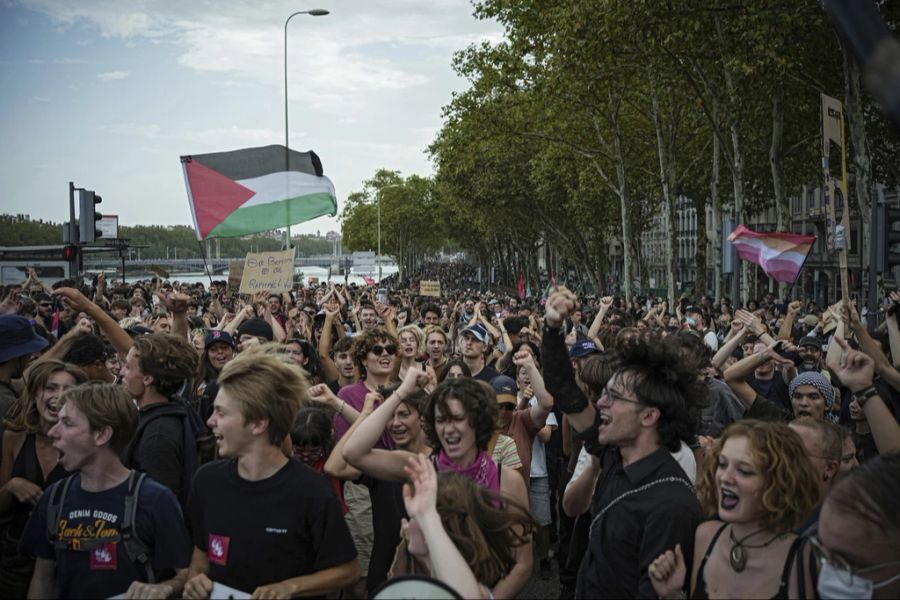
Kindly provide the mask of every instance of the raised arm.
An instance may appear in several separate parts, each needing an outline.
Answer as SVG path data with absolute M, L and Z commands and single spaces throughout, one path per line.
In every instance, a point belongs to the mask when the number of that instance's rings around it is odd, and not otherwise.
M 723 375 L 725 381 L 735 394 L 748 409 L 752 407 L 756 399 L 757 393 L 750 385 L 747 380 L 759 366 L 770 360 L 780 361 L 781 357 L 774 351 L 774 343 L 768 348 L 762 352 L 747 356 L 727 369 Z
M 190 297 L 179 292 L 171 292 L 167 294 L 162 292 L 155 292 L 161 304 L 163 304 L 172 316 L 172 334 L 184 339 L 188 339 L 189 331 L 189 326 L 187 318 L 187 312 L 189 308 Z
M 742 322 L 761 342 L 767 345 L 773 345 L 776 341 L 767 331 L 759 317 L 743 309 L 738 309 L 735 314 L 735 318 Z
M 436 470 L 424 456 L 417 455 L 410 458 L 404 468 L 413 485 L 406 483 L 403 487 L 403 498 L 407 513 L 417 524 L 422 533 L 430 558 L 432 576 L 453 588 L 463 598 L 486 598 L 490 597 L 475 577 L 470 566 L 465 560 L 445 530 L 436 506 L 438 490 L 438 480 Z
M 326 376 L 330 380 L 339 380 L 339 372 L 331 357 L 332 343 L 332 328 L 336 319 L 340 324 L 340 311 L 331 311 L 325 308 L 325 319 L 319 342 L 318 349 L 319 358 Z
M 840 353 L 838 358 L 830 357 L 827 367 L 845 386 L 849 388 L 862 408 L 870 428 L 876 447 L 881 455 L 900 450 L 900 425 L 873 386 L 875 367 L 875 361 L 864 353 L 851 349 L 844 339 L 835 337 L 832 342 L 839 347 Z
M 527 351 L 520 351 L 513 357 L 513 361 L 517 368 L 524 368 L 528 377 L 537 402 L 529 408 L 531 419 L 537 429 L 542 429 L 546 423 L 547 418 L 554 405 L 553 397 L 547 390 L 543 378 L 540 371 L 535 363 L 533 356 Z
M 308 395 L 312 401 L 324 407 L 332 410 L 346 420 L 348 423 L 353 424 L 358 418 L 360 414 L 355 408 L 336 396 L 326 384 L 317 384 L 309 388 Z
M 596 411 L 576 383 L 574 371 L 570 362 L 561 329 L 565 320 L 574 309 L 576 301 L 575 295 L 564 287 L 549 296 L 546 306 L 544 332 L 541 348 L 542 362 L 545 372 L 545 387 L 561 410 L 568 415 L 570 423 L 579 433 L 595 426 Z
M 343 450 L 346 443 L 352 436 L 358 428 L 361 423 L 373 412 L 376 400 L 381 400 L 381 395 L 370 391 L 365 397 L 363 406 L 357 418 L 353 421 L 351 426 L 344 435 L 340 438 L 335 446 L 332 450 L 324 466 L 324 470 L 328 475 L 344 480 L 356 480 L 361 475 L 361 471 L 349 464 L 343 457 Z
M 51 293 L 63 298 L 68 306 L 72 307 L 77 312 L 83 312 L 95 320 L 101 331 L 116 350 L 120 357 L 125 357 L 133 344 L 131 337 L 118 324 L 115 319 L 104 311 L 97 305 L 92 302 L 76 289 L 72 288 L 61 287 Z
M 400 387 L 377 407 L 372 414 L 363 421 L 352 437 L 347 442 L 343 449 L 343 456 L 346 461 L 363 472 L 380 479 L 395 481 L 403 481 L 406 476 L 403 468 L 412 453 L 399 450 L 387 451 L 376 449 L 375 445 L 384 431 L 398 406 L 404 398 L 427 385 L 429 379 L 426 372 L 409 368 Z
M 613 302 L 613 297 L 609 296 L 600 298 L 600 305 L 593 321 L 589 329 L 587 337 L 593 339 L 597 337 L 602 326 L 605 316 L 611 307 Z
M 711 362 L 711 366 L 719 370 L 725 362 L 743 342 L 750 333 L 740 320 L 733 320 L 731 324 L 730 337 L 720 348 L 713 357 Z
M 786 340 L 788 341 L 792 340 L 793 328 L 796 318 L 799 313 L 802 303 L 798 300 L 797 300 L 790 303 L 778 333 L 778 339 Z

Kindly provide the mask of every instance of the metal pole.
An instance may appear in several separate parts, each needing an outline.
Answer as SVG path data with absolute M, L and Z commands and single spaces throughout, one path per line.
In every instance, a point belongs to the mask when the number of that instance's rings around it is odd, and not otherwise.
M 377 204 L 377 255 L 376 259 L 378 263 L 378 281 L 380 286 L 382 276 L 381 253 L 381 227 L 380 208 L 380 204 L 382 193 L 379 189 Z
M 312 10 L 293 12 L 286 20 L 284 26 L 284 99 L 285 121 L 285 166 L 287 171 L 289 166 L 289 129 L 288 106 L 288 81 L 287 77 L 288 73 L 287 64 L 287 30 L 289 21 L 295 16 L 303 14 L 308 14 L 312 16 L 324 16 L 329 14 L 328 10 L 320 9 L 312 9 Z M 286 249 L 290 249 L 291 245 L 290 227 L 290 223 L 287 223 L 286 232 Z

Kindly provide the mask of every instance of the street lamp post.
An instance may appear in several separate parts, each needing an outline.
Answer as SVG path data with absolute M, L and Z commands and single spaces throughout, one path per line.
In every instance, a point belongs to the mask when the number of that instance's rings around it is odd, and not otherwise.
M 286 169 L 288 165 L 289 134 L 288 109 L 288 87 L 287 50 L 287 30 L 288 24 L 294 16 L 306 14 L 315 17 L 328 15 L 330 11 L 323 9 L 313 9 L 306 11 L 300 11 L 292 13 L 286 20 L 284 26 L 284 96 L 285 118 L 285 127 Z M 286 234 L 286 248 L 290 248 L 290 223 L 287 223 Z
M 382 277 L 381 250 L 381 229 L 380 206 L 382 191 L 379 190 L 377 206 L 377 257 L 376 259 L 378 263 L 378 283 L 380 287 Z

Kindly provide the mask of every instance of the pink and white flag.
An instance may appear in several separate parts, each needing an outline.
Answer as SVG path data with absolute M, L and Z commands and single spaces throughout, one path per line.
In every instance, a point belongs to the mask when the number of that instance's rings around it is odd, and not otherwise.
M 752 231 L 739 224 L 728 238 L 735 247 L 740 258 L 759 265 L 765 273 L 776 281 L 794 284 L 817 237 L 788 233 L 774 232 L 760 233 Z

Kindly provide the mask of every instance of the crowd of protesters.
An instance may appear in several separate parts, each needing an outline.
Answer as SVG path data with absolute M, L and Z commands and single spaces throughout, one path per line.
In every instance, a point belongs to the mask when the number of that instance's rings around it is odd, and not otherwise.
M 409 576 L 467 598 L 516 598 L 533 577 L 558 581 L 560 598 L 887 598 L 900 596 L 900 336 L 897 293 L 869 331 L 852 302 L 825 307 L 767 296 L 738 307 L 726 298 L 683 298 L 675 307 L 657 299 L 578 295 L 561 286 L 536 299 L 476 288 L 471 267 L 450 264 L 424 274 L 443 282 L 441 296 L 420 296 L 416 285 L 371 287 L 326 284 L 246 297 L 229 292 L 226 281 L 187 285 L 155 278 L 129 285 L 65 280 L 48 287 L 35 276 L 2 290 L 0 309 L 0 528 L 0 594 L 4 597 L 221 597 L 242 592 L 255 598 L 366 597 Z

